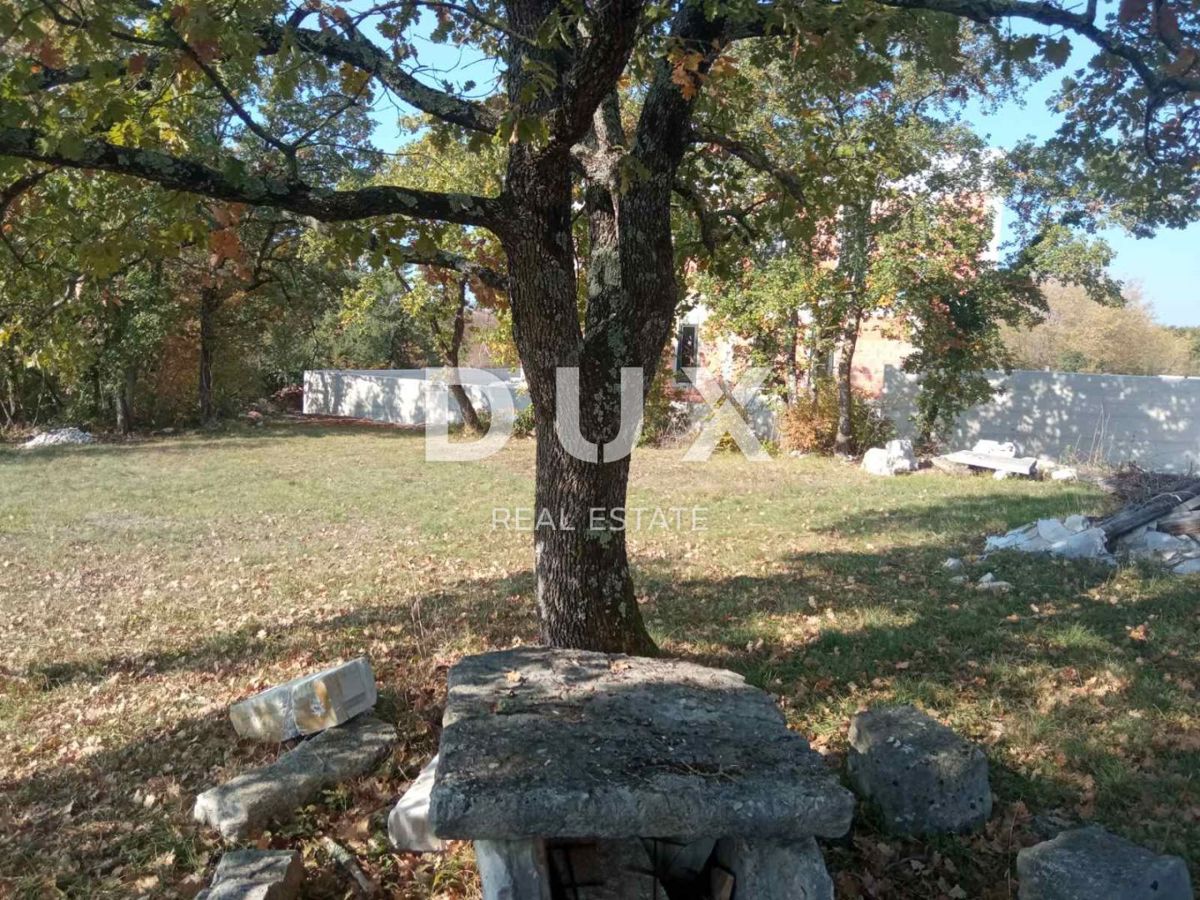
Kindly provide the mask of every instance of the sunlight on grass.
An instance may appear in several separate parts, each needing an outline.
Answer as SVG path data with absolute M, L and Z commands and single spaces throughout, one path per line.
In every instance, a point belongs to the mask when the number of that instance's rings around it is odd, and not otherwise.
M 377 774 L 312 808 L 275 836 L 304 848 L 318 885 L 336 888 L 336 868 L 325 865 L 320 835 L 341 835 L 388 889 L 406 898 L 477 896 L 478 886 L 465 847 L 440 860 L 387 853 L 383 816 L 434 748 L 447 666 L 463 653 L 535 640 L 531 534 L 492 529 L 493 507 L 532 506 L 533 446 L 526 440 L 475 466 L 425 463 L 420 436 L 376 429 L 272 428 L 29 454 L 0 448 L 0 734 L 0 870 L 16 895 L 128 896 L 141 878 L 178 890 L 207 873 L 220 843 L 189 820 L 195 792 L 273 755 L 273 749 L 234 740 L 225 715 L 229 703 L 256 689 L 359 653 L 370 654 L 380 682 L 380 711 L 401 728 L 401 748 Z M 878 480 L 836 461 L 783 458 L 760 464 L 721 454 L 708 465 L 685 465 L 675 450 L 637 451 L 629 506 L 703 507 L 706 530 L 638 530 L 628 534 L 642 609 L 664 651 L 735 669 L 778 697 L 790 724 L 836 761 L 844 750 L 848 717 L 877 702 L 916 702 L 988 749 L 998 798 L 996 826 L 1009 837 L 953 839 L 903 849 L 913 859 L 935 851 L 962 863 L 961 882 L 975 896 L 1004 883 L 1033 812 L 1096 820 L 1158 849 L 1200 859 L 1200 630 L 1196 579 L 1164 578 L 1142 567 L 1117 570 L 1011 554 L 976 560 L 984 536 L 1036 518 L 1102 510 L 1106 500 L 1088 486 L 930 475 Z M 826 847 L 833 872 L 872 865 L 867 848 L 882 840 L 864 809 L 852 842 Z M 990 571 L 1015 585 L 1011 594 L 989 595 L 952 583 L 940 564 L 949 555 L 965 556 L 971 577 Z M 927 896 L 915 870 L 902 896 Z

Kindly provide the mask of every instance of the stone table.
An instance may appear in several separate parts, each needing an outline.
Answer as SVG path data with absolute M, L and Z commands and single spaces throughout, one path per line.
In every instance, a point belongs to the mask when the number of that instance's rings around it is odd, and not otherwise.
M 714 864 L 737 871 L 737 856 L 789 852 L 805 872 L 821 861 L 812 836 L 838 837 L 849 829 L 855 802 L 802 737 L 790 731 L 772 698 L 736 674 L 684 662 L 541 648 L 522 648 L 468 657 L 450 671 L 447 707 L 429 813 L 432 830 L 439 838 L 475 840 L 485 875 L 485 896 L 549 898 L 545 843 L 642 839 L 649 859 L 661 856 L 652 845 L 664 840 L 674 846 L 725 840 L 702 872 L 705 880 Z M 777 896 L 796 897 L 794 879 L 781 886 Z M 489 890 L 487 871 L 502 872 L 491 879 L 505 889 Z M 823 883 L 804 896 L 827 896 Z M 772 900 L 771 891 L 759 887 L 756 897 Z M 519 869 L 534 873 L 522 882 Z

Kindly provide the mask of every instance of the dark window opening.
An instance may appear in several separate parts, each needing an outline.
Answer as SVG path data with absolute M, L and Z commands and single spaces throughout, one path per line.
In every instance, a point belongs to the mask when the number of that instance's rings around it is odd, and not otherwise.
M 698 367 L 698 326 L 693 324 L 682 324 L 679 329 L 677 337 L 676 364 L 676 371 L 681 373 L 684 369 Z

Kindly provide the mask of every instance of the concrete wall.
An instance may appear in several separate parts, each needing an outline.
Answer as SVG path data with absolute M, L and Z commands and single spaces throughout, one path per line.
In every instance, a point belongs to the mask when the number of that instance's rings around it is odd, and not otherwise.
M 969 449 L 978 439 L 1014 440 L 1024 455 L 1042 455 L 1056 459 L 1098 460 L 1112 463 L 1135 462 L 1147 469 L 1186 472 L 1190 467 L 1200 469 L 1200 378 L 1161 376 L 1122 376 L 1015 370 L 1011 375 L 995 374 L 990 381 L 1003 391 L 989 403 L 970 409 L 960 417 L 948 442 L 951 449 Z M 893 367 L 887 367 L 882 405 L 904 436 L 911 436 L 917 380 Z
M 304 413 L 359 418 L 400 425 L 424 426 L 427 416 L 427 399 L 424 369 L 408 370 L 317 370 L 304 372 Z M 529 405 L 523 374 L 518 370 L 490 369 L 486 371 L 507 383 L 518 411 Z M 464 386 L 477 411 L 483 413 L 490 409 L 483 387 L 479 384 L 468 383 Z M 461 414 L 451 394 L 449 401 L 450 423 L 461 424 Z M 464 381 L 485 382 L 483 378 L 463 370 Z

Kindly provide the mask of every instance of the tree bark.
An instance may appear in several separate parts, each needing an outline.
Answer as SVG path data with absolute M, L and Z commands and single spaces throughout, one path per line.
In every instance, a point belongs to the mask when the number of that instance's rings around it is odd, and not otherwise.
M 451 338 L 444 351 L 447 363 L 453 375 L 450 391 L 459 407 L 466 430 L 480 434 L 484 429 L 476 410 L 466 390 L 457 380 L 461 347 L 465 332 L 467 305 L 467 279 L 460 279 L 457 284 L 458 300 Z
M 200 419 L 204 423 L 210 423 L 215 417 L 214 386 L 213 377 L 213 361 L 216 339 L 216 315 L 220 305 L 220 301 L 215 288 L 205 287 L 200 290 L 199 319 L 199 365 L 198 406 Z
M 845 270 L 849 297 L 838 342 L 837 390 L 838 394 L 838 415 L 834 446 L 836 455 L 848 456 L 855 452 L 853 429 L 854 397 L 853 390 L 853 362 L 862 320 L 868 251 L 870 203 L 850 204 L 843 208 L 839 266 Z
M 835 437 L 834 452 L 839 455 L 852 455 L 855 451 L 853 429 L 854 398 L 852 381 L 854 356 L 861 322 L 861 310 L 856 306 L 848 314 L 838 345 L 838 367 L 837 376 L 838 410 L 837 429 Z
M 114 401 L 116 420 L 116 426 L 119 433 L 127 435 L 133 431 L 134 395 L 136 384 L 136 369 L 132 366 L 127 366 L 124 371 L 121 385 L 115 393 Z

